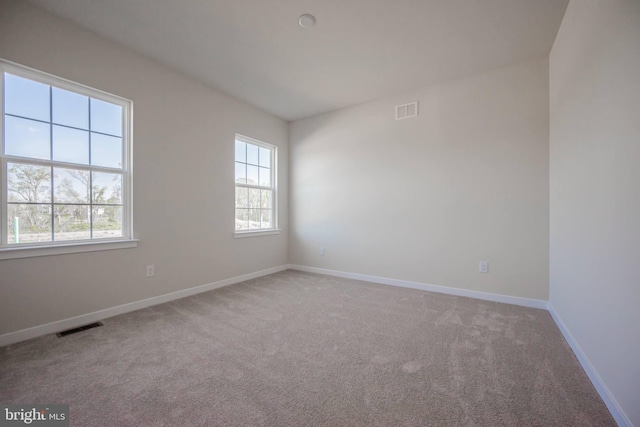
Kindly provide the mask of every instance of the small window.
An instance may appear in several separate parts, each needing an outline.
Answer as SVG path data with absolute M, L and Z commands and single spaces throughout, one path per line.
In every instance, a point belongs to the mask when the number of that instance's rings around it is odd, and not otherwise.
M 277 226 L 276 215 L 276 182 L 275 175 L 276 147 L 241 135 L 236 135 L 235 142 L 235 232 L 249 232 L 275 230 Z
M 1 247 L 44 246 L 103 240 L 122 240 L 131 238 L 130 173 L 131 168 L 129 155 L 131 102 L 121 98 L 18 65 L 0 61 L 0 92 L 2 108 L 1 134 L 2 138 L 0 175 L 2 208 Z

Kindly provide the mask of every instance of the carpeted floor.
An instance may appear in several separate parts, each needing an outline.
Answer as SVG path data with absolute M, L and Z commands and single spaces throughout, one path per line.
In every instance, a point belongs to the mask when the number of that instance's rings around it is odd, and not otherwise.
M 0 403 L 71 404 L 71 426 L 571 426 L 615 426 L 615 422 L 546 311 L 292 271 L 287 271 L 105 320 L 104 326 L 58 339 L 54 334 L 0 349 Z

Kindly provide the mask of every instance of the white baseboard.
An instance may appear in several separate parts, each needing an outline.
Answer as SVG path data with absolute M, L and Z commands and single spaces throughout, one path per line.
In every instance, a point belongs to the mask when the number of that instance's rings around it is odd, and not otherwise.
M 612 394 L 595 369 L 582 349 L 561 318 L 549 302 L 548 310 L 565 339 L 572 349 L 581 365 L 615 420 L 620 427 L 633 427 L 633 424 L 622 409 Z
M 77 316 L 9 333 L 0 336 L 0 347 L 48 334 L 70 329 L 118 315 L 179 299 L 215 289 L 223 287 L 282 271 L 287 269 L 288 265 L 283 265 L 260 271 L 218 281 L 150 298 Z
M 289 268 L 295 270 L 306 272 L 315 273 L 345 278 L 366 281 L 375 283 L 415 289 L 452 295 L 472 298 L 521 306 L 547 310 L 547 301 L 476 291 L 444 286 L 427 284 L 422 283 L 361 274 L 345 272 L 327 269 L 290 264 Z

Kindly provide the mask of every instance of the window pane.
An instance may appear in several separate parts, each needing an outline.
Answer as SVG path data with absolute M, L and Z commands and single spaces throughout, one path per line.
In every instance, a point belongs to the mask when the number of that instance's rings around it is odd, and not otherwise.
M 261 147 L 259 149 L 259 165 L 263 167 L 267 167 L 267 168 L 271 167 L 271 150 Z
M 272 206 L 272 191 L 270 190 L 260 190 L 261 192 L 261 203 L 260 207 L 263 208 L 271 208 Z
M 72 163 L 89 164 L 89 132 L 53 125 L 53 160 Z
M 50 160 L 50 124 L 19 118 L 9 116 L 5 116 L 5 154 L 10 155 L 39 159 Z
M 7 163 L 7 189 L 9 202 L 20 202 L 43 203 L 51 202 L 51 167 L 30 165 L 14 163 Z
M 260 206 L 260 195 L 261 197 L 260 189 L 255 189 L 251 188 L 253 189 L 249 189 L 249 207 L 252 208 L 259 208 Z
M 98 204 L 122 204 L 122 174 L 117 174 L 98 172 L 93 172 L 92 189 L 93 199 L 93 203 Z
M 60 168 L 54 168 L 54 203 L 89 203 L 90 191 L 90 172 L 88 171 Z
M 122 168 L 122 138 L 118 138 L 94 133 L 92 131 L 91 136 L 91 164 L 99 166 L 118 168 Z
M 45 121 L 50 121 L 50 104 L 49 100 L 50 94 L 50 86 L 39 82 L 5 73 L 5 113 Z
M 55 87 L 52 87 L 52 105 L 53 109 L 52 116 L 54 123 L 89 130 L 89 97 Z
M 248 229 L 248 209 L 236 209 L 235 225 L 235 229 L 238 230 L 244 230 Z
M 130 103 L 117 97 L 32 70 L 19 71 L 20 67 L 7 65 L 6 69 L 17 70 L 0 74 L 0 164 L 4 175 L 0 175 L 0 208 L 1 214 L 0 235 L 4 234 L 3 242 L 25 244 L 41 242 L 65 242 L 105 237 L 123 238 L 131 229 L 128 217 L 123 214 L 130 210 L 125 197 L 130 191 L 122 187 L 130 184 L 128 146 L 130 123 L 125 113 L 130 107 Z
M 8 204 L 7 208 L 8 220 L 8 244 L 35 242 L 47 242 L 51 241 L 51 205 L 47 204 L 28 205 L 20 204 Z
M 247 188 L 240 187 L 236 187 L 235 192 L 235 201 L 236 199 L 235 206 L 237 208 L 248 208 L 249 206 L 249 189 Z
M 103 133 L 121 137 L 122 135 L 122 107 L 117 105 L 96 99 L 91 98 L 90 102 L 91 108 L 91 131 Z
M 259 170 L 259 182 L 261 186 L 266 186 L 270 187 L 271 185 L 271 170 L 266 168 L 260 167 Z
M 248 228 L 251 229 L 259 229 L 260 227 L 260 209 L 249 209 L 248 212 L 249 219 L 248 224 Z
M 246 183 L 246 164 L 236 162 L 235 165 L 235 182 L 238 183 Z
M 235 140 L 235 160 L 239 162 L 245 162 L 246 164 L 246 143 L 239 141 Z
M 247 146 L 247 163 L 257 165 L 259 164 L 259 147 L 255 145 L 251 144 L 246 144 Z
M 258 168 L 257 166 L 247 165 L 247 184 L 256 185 L 258 185 L 259 181 L 259 177 Z
M 115 238 L 123 236 L 123 226 L 122 222 L 123 214 L 123 208 L 119 206 L 93 206 L 93 238 Z
M 63 240 L 75 240 L 90 239 L 91 237 L 89 216 L 90 206 L 84 205 L 54 205 L 54 240 L 58 241 Z
M 272 222 L 271 219 L 272 217 L 271 210 L 267 210 L 264 209 L 260 210 L 261 216 L 261 228 L 273 228 Z

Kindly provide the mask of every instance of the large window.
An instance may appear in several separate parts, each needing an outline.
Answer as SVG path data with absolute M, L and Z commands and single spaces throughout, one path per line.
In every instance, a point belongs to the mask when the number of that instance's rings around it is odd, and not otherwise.
M 2 102 L 1 196 L 2 206 L 1 246 L 5 248 L 28 246 L 53 246 L 64 243 L 131 239 L 130 188 L 131 183 L 129 147 L 131 102 L 115 96 L 7 62 L 0 61 L 1 78 L 0 91 Z
M 250 232 L 276 230 L 276 182 L 275 173 L 276 147 L 241 135 L 236 135 L 235 144 L 235 228 L 236 232 Z

